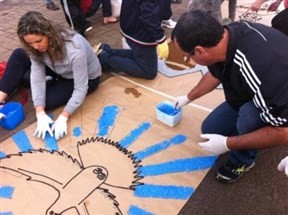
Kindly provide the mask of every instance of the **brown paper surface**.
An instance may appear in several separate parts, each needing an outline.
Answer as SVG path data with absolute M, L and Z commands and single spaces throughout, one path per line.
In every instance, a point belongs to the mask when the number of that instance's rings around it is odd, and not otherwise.
M 168 100 L 178 92 L 184 93 L 184 88 L 193 85 L 197 78 L 197 73 L 188 76 L 192 85 L 187 84 L 188 77 L 182 78 L 182 84 L 174 80 L 173 84 L 161 76 L 151 82 L 140 80 L 133 83 L 118 77 L 113 77 L 102 83 L 96 91 L 87 97 L 84 103 L 68 121 L 68 135 L 58 141 L 49 136 L 44 140 L 34 137 L 33 133 L 36 127 L 35 123 L 1 143 L 1 157 L 0 164 L 1 178 L 0 183 L 1 199 L 1 212 L 10 212 L 14 215 L 63 214 L 99 215 L 120 214 L 158 214 L 173 215 L 178 213 L 193 193 L 210 168 L 214 163 L 216 158 L 201 150 L 198 146 L 201 122 L 208 113 L 205 109 L 192 106 L 183 107 L 183 114 L 181 122 L 174 127 L 170 127 L 157 120 L 155 109 L 156 105 L 163 101 Z M 56 118 L 61 110 L 56 110 L 51 117 Z M 200 105 L 206 106 L 204 99 Z

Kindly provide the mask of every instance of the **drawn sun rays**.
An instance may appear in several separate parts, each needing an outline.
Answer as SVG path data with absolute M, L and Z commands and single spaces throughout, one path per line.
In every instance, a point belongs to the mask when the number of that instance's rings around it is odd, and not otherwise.
M 217 157 L 213 156 L 201 156 L 199 157 L 181 158 L 159 163 L 155 163 L 148 165 L 143 165 L 137 168 L 137 174 L 142 178 L 155 177 L 172 174 L 173 173 L 184 173 L 207 169 L 213 166 Z M 195 189 L 194 187 L 184 186 L 179 186 L 174 184 L 168 185 L 145 183 L 141 183 L 135 187 L 133 196 L 140 199 L 147 198 L 167 200 L 186 200 L 194 193 Z M 151 146 L 133 153 L 133 157 L 135 160 L 140 162 L 152 156 L 162 152 L 173 146 L 183 144 L 187 139 L 186 135 L 178 134 L 170 138 L 156 143 Z M 103 138 L 108 135 L 111 129 L 116 124 L 116 119 L 120 111 L 119 107 L 116 105 L 110 105 L 103 108 L 102 113 L 96 124 L 97 128 L 97 132 L 95 135 Z M 142 136 L 146 132 L 154 127 L 148 122 L 142 122 L 137 127 L 132 130 L 117 143 L 123 148 L 129 149 L 133 144 L 137 144 L 136 140 Z M 34 149 L 26 132 L 23 130 L 12 136 L 12 140 L 16 145 L 21 153 L 28 152 Z M 128 211 L 122 211 L 123 214 L 136 215 L 150 215 L 155 214 L 148 208 L 144 208 L 132 202 L 129 207 Z M 0 184 L 0 199 L 13 199 L 13 193 L 17 187 L 14 187 L 9 184 Z M 46 150 L 51 151 L 58 151 L 59 147 L 58 143 L 53 137 L 47 136 L 44 141 Z M 74 127 L 72 136 L 80 137 L 82 132 L 82 127 Z M 0 215 L 13 215 L 13 211 L 2 211 L 1 208 Z M 5 154 L 5 151 L 0 151 L 0 163 L 2 158 L 6 158 L 10 154 Z

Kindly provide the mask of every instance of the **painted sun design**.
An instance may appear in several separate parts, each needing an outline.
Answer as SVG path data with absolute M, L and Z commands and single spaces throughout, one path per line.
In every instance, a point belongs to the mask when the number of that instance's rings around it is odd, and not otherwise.
M 47 215 L 68 214 L 90 215 L 103 214 L 107 215 L 111 214 L 148 215 L 156 214 L 148 206 L 140 204 L 142 199 L 149 198 L 167 200 L 187 200 L 193 193 L 195 189 L 190 186 L 181 186 L 173 184 L 146 183 L 144 179 L 165 176 L 174 173 L 185 173 L 210 168 L 216 160 L 216 156 L 205 156 L 171 160 L 166 162 L 160 162 L 149 165 L 143 165 L 142 161 L 153 155 L 163 152 L 172 146 L 184 143 L 187 139 L 185 135 L 179 134 L 138 151 L 129 150 L 133 144 L 137 144 L 136 140 L 152 127 L 150 122 L 142 122 L 121 140 L 115 142 L 105 137 L 116 122 L 116 118 L 119 112 L 119 107 L 115 105 L 110 105 L 103 108 L 101 117 L 97 120 L 98 132 L 95 136 L 79 141 L 77 145 L 77 154 L 73 156 L 65 151 L 61 151 L 56 140 L 51 137 L 45 137 L 45 148 L 34 148 L 25 131 L 17 132 L 12 138 L 20 151 L 16 154 L 7 154 L 0 150 L 0 169 L 1 173 L 0 194 L 1 208 L 0 215 L 47 214 Z M 74 127 L 73 132 L 74 136 L 80 136 L 82 127 Z

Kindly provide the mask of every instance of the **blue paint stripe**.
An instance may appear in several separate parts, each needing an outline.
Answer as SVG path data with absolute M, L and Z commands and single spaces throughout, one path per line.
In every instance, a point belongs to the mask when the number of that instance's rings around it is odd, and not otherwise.
M 0 215 L 13 215 L 13 213 L 11 212 L 0 212 Z
M 108 134 L 110 127 L 114 125 L 115 123 L 116 117 L 119 112 L 119 108 L 115 105 L 111 105 L 104 108 L 101 116 L 98 120 L 98 132 L 97 136 L 103 136 L 108 135 Z
M 23 131 L 23 130 L 13 135 L 12 138 L 16 144 L 19 149 L 20 152 L 24 152 L 28 151 L 33 148 L 31 144 L 25 131 Z
M 45 136 L 44 142 L 45 142 L 46 149 L 50 151 L 57 150 L 59 149 L 57 141 L 54 137 L 50 136 L 51 135 L 47 132 Z
M 121 146 L 126 148 L 130 146 L 135 140 L 151 127 L 151 124 L 149 122 L 145 122 L 143 123 L 137 128 L 133 130 L 125 137 L 121 140 L 120 139 L 119 143 Z
M 172 199 L 183 199 L 185 200 L 191 197 L 192 194 L 194 193 L 195 189 L 191 187 L 178 186 L 172 185 L 159 185 L 145 184 L 141 186 L 137 186 L 135 192 L 134 191 L 134 196 L 145 198 L 153 198 Z
M 145 210 L 133 205 L 131 205 L 128 211 L 128 214 L 131 215 L 154 215 L 153 213 L 149 212 L 146 210 Z
M 0 158 L 5 158 L 6 156 L 6 154 L 4 152 L 0 151 Z
M 134 154 L 135 157 L 139 160 L 141 160 L 147 157 L 155 154 L 167 149 L 169 147 L 173 145 L 177 145 L 182 143 L 187 140 L 186 136 L 179 134 L 170 139 L 164 141 L 160 143 L 153 146 L 147 148 L 142 151 L 140 151 Z
M 11 186 L 0 186 L 0 198 L 4 198 L 11 199 L 13 195 L 14 190 L 15 188 Z
M 143 166 L 138 170 L 140 174 L 141 175 L 145 177 L 146 176 L 153 176 L 171 173 L 182 172 L 187 172 L 199 170 L 209 168 L 214 165 L 215 162 L 217 158 L 216 156 L 208 156 L 204 157 L 197 157 L 185 159 L 181 159 L 163 163 L 151 165 Z

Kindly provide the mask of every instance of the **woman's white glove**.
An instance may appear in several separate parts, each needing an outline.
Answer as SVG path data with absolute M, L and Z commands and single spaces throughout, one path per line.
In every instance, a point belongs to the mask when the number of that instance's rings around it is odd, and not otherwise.
M 227 147 L 227 137 L 225 136 L 220 135 L 216 134 L 201 134 L 201 138 L 206 139 L 208 139 L 208 141 L 199 143 L 198 144 L 203 150 L 208 151 L 215 155 L 219 155 L 231 150 Z
M 178 109 L 190 103 L 191 102 L 188 98 L 186 94 L 185 96 L 183 96 L 177 97 L 174 103 L 174 108 L 177 109 Z
M 67 135 L 67 124 L 68 118 L 64 116 L 61 113 L 55 122 L 52 127 L 52 131 L 53 129 L 55 139 L 57 140 L 61 138 L 66 135 Z
M 53 136 L 52 130 L 49 125 L 53 123 L 53 120 L 43 111 L 42 111 L 36 114 L 37 120 L 37 126 L 35 131 L 33 135 L 38 137 L 39 138 L 45 139 L 46 132 L 47 132 L 51 135 L 49 136 Z
M 285 171 L 283 172 L 287 175 L 285 176 L 288 176 L 288 156 L 287 156 L 283 159 L 282 159 L 278 166 L 278 170 L 281 171 Z

